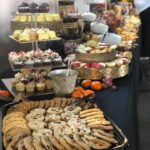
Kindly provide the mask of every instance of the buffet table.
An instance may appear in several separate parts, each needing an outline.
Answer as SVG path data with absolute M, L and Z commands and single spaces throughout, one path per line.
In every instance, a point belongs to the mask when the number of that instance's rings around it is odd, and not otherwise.
M 139 51 L 137 46 L 133 51 L 133 60 L 130 67 L 130 71 L 129 75 L 123 78 L 115 80 L 114 83 L 118 86 L 118 90 L 116 91 L 105 90 L 97 92 L 96 95 L 96 101 L 98 104 L 106 114 L 106 115 L 111 117 L 114 122 L 121 128 L 128 138 L 129 140 L 129 146 L 127 149 L 133 150 L 137 150 L 138 148 L 138 140 L 137 115 L 136 111 L 137 103 L 137 92 L 138 88 L 139 60 Z M 5 78 L 9 78 L 12 77 L 13 73 L 11 69 L 6 71 L 2 74 L 0 76 L 1 79 Z M 4 86 L 1 81 L 0 85 L 3 90 Z

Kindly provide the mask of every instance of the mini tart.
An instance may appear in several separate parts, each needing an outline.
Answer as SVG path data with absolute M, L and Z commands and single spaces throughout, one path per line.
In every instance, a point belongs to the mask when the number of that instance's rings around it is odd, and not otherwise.
M 21 82 L 17 83 L 16 83 L 15 87 L 17 92 L 24 92 L 25 90 L 25 85 Z
M 45 90 L 46 86 L 45 83 L 41 82 L 40 82 L 36 84 L 36 87 L 37 91 L 41 92 Z

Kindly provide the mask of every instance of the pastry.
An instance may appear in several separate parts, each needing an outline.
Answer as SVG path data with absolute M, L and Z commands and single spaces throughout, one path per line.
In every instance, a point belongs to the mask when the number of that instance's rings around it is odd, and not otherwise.
M 21 13 L 28 13 L 29 11 L 29 4 L 24 2 L 22 4 L 18 6 L 18 11 Z
M 49 10 L 50 8 L 48 3 L 42 3 L 39 7 L 39 12 L 45 12 L 43 13 L 47 12 L 45 13 L 49 12 Z
M 22 83 L 20 82 L 16 84 L 15 87 L 17 92 L 24 92 L 25 90 L 25 85 Z
M 32 13 L 37 13 L 39 11 L 39 7 L 38 4 L 34 3 L 31 3 L 29 6 L 29 11 Z
M 37 15 L 37 19 L 36 17 L 37 22 L 45 22 L 45 18 L 44 14 Z
M 49 39 L 49 35 L 47 33 L 42 30 L 38 31 L 38 40 L 40 41 L 44 40 L 48 40 Z
M 31 59 L 27 60 L 25 63 L 25 67 L 29 68 L 27 67 L 31 68 L 30 67 L 32 68 L 34 65 L 34 61 Z
M 30 40 L 32 41 L 36 41 L 38 38 L 38 34 L 37 36 L 36 30 L 32 29 L 30 32 Z
M 52 66 L 52 60 L 50 58 L 46 58 L 43 60 L 43 64 L 46 66 Z
M 31 40 L 30 37 L 29 33 L 26 32 L 22 32 L 19 36 L 19 41 L 22 42 L 29 42 Z
M 46 87 L 45 84 L 46 83 L 40 82 L 36 84 L 36 87 L 37 91 L 41 92 L 45 90 Z
M 32 82 L 31 82 L 27 84 L 26 87 L 26 92 L 30 92 L 28 93 L 33 92 L 35 91 L 35 84 Z
M 22 30 L 16 30 L 14 31 L 12 37 L 13 35 L 13 38 L 18 40 L 22 32 Z

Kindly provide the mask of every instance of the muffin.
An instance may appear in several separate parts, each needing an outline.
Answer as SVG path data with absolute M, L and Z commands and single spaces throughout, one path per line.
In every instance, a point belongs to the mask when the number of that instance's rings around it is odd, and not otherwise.
M 43 65 L 43 61 L 39 59 L 35 59 L 34 62 L 34 66 L 37 67 L 41 67 Z
M 24 2 L 19 6 L 18 5 L 18 9 L 19 13 L 28 13 L 29 11 L 29 4 Z
M 56 66 L 61 66 L 62 64 L 62 58 L 60 57 L 56 58 L 53 59 L 53 64 Z
M 26 67 L 29 68 L 27 67 L 32 68 L 34 65 L 34 61 L 30 59 L 25 62 L 25 67 Z
M 26 92 L 29 92 L 30 93 L 35 91 L 35 84 L 32 82 L 31 82 L 27 84 L 26 87 Z
M 53 84 L 52 80 L 48 80 L 50 79 L 46 80 L 45 84 L 46 86 L 46 90 L 52 90 L 53 88 Z
M 39 8 L 39 12 L 45 13 L 49 12 L 49 10 L 50 8 L 48 3 L 44 3 L 40 5 Z
M 52 64 L 52 60 L 49 58 L 45 58 L 43 61 L 44 66 L 51 66 Z
M 35 3 L 31 3 L 29 6 L 29 12 L 32 13 L 37 13 L 39 10 L 39 6 Z
M 25 91 L 25 87 L 24 83 L 20 82 L 16 84 L 15 87 L 16 91 L 19 92 L 24 92 Z
M 41 92 L 45 90 L 46 86 L 45 83 L 41 82 L 40 82 L 36 84 L 36 87 L 37 91 Z

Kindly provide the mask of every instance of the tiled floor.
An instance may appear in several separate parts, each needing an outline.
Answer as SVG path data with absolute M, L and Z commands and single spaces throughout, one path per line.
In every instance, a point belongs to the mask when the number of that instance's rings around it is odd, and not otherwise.
M 148 74 L 148 69 L 146 69 L 146 66 L 148 66 L 148 63 L 145 64 L 142 64 L 142 69 L 144 68 L 142 76 L 142 80 L 141 85 L 140 84 L 141 90 L 139 91 L 138 108 L 138 113 L 139 129 L 139 143 L 140 147 L 139 147 L 140 149 L 138 150 L 150 150 L 150 77 L 148 79 L 148 75 L 150 76 L 150 70 Z

